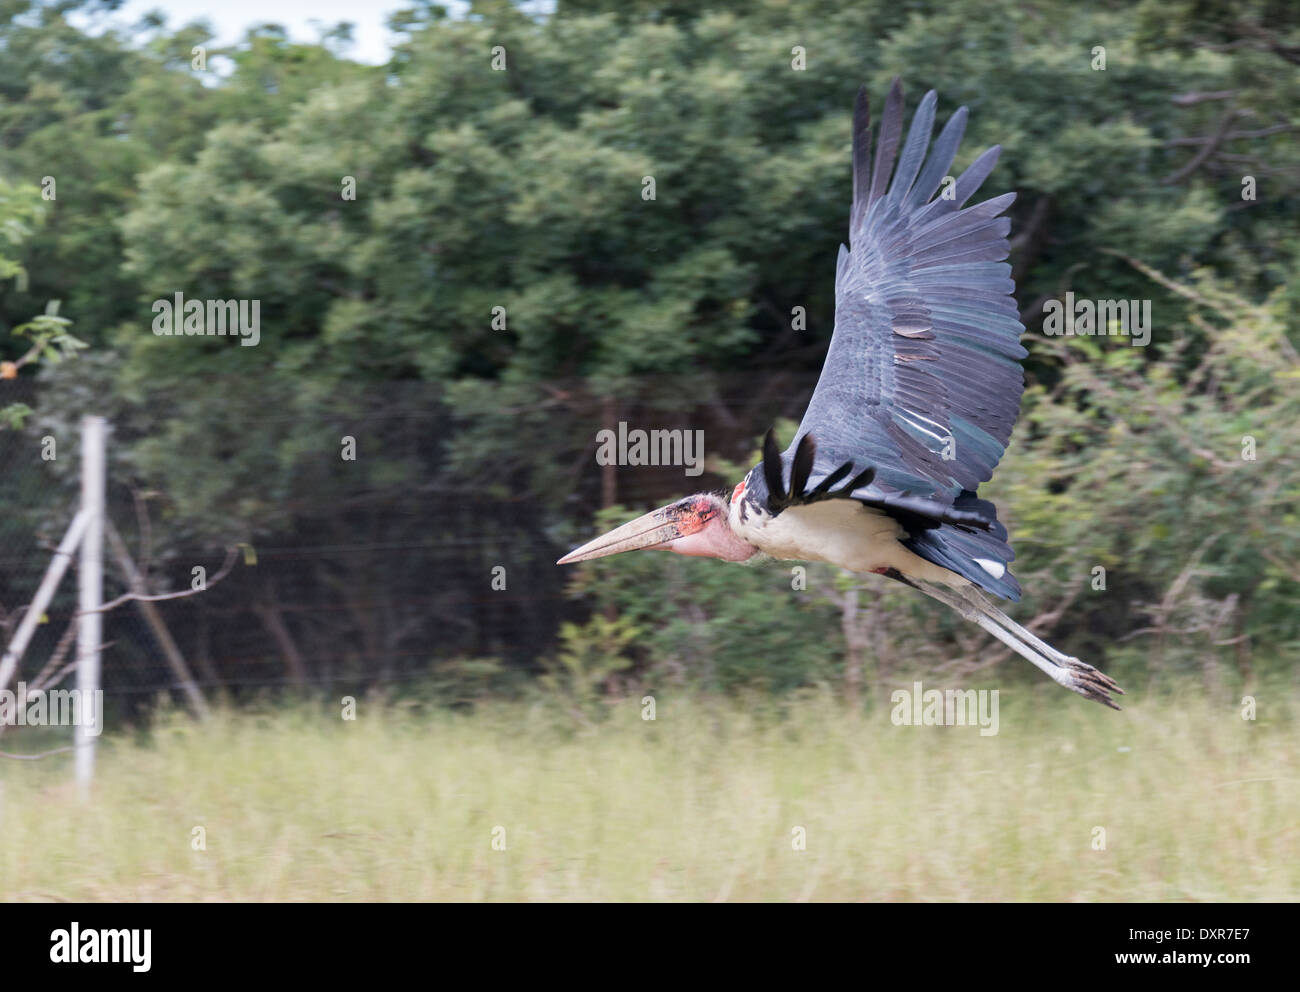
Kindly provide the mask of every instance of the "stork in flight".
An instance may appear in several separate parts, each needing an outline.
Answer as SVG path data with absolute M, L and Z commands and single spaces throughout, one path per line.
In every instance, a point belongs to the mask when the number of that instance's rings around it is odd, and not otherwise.
M 1001 146 L 988 149 L 953 183 L 944 184 L 964 131 L 968 110 L 957 109 L 928 153 L 937 97 L 931 90 L 920 102 L 900 156 L 903 89 L 895 78 L 886 101 L 873 165 L 870 161 L 871 129 L 865 88 L 857 95 L 853 133 L 853 199 L 849 230 L 850 249 L 839 248 L 834 333 L 817 386 L 791 446 L 783 452 L 769 430 L 761 460 L 731 492 L 691 495 L 625 524 L 560 558 L 561 565 L 649 547 L 742 563 L 759 558 L 824 561 L 855 572 L 877 572 L 918 589 L 974 622 L 1067 688 L 1118 710 L 1109 693 L 1124 691 L 1099 670 L 1057 650 L 1003 613 L 986 594 L 1015 601 L 1022 590 L 1007 566 L 1015 558 L 993 504 L 976 496 L 1000 460 L 1019 412 L 1023 384 L 1021 332 L 1008 262 L 1010 218 L 1000 216 L 1016 198 L 1011 192 L 963 209 L 996 164 Z

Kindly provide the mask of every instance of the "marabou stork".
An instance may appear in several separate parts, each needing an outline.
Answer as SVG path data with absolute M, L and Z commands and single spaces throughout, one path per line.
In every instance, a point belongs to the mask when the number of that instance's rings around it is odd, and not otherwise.
M 998 161 L 1000 145 L 987 150 L 953 183 L 944 183 L 965 129 L 967 109 L 957 109 L 929 150 L 937 100 L 932 90 L 921 100 L 901 152 L 903 89 L 896 78 L 886 101 L 873 165 L 870 161 L 871 129 L 866 89 L 858 92 L 853 127 L 853 198 L 849 230 L 850 250 L 840 246 L 835 283 L 835 328 L 817 386 L 791 446 L 782 453 L 771 430 L 766 437 L 762 459 L 731 492 L 692 495 L 631 521 L 567 554 L 559 565 L 650 547 L 737 562 L 760 558 L 823 561 L 857 572 L 880 573 L 918 589 L 954 609 L 1015 650 L 1066 688 L 1117 709 L 1109 693 L 1123 691 L 1101 671 L 1052 647 L 999 610 L 985 594 L 1018 601 L 1021 587 L 1007 568 L 1014 556 L 993 504 L 977 496 L 977 486 L 991 478 L 1018 416 L 1023 385 L 1021 332 L 1008 258 L 1010 219 L 1001 215 L 1016 197 L 1010 192 L 963 209 Z

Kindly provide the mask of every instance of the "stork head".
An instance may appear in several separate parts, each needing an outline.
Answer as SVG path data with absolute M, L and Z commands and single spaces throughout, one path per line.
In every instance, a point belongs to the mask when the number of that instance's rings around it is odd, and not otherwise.
M 713 493 L 703 493 L 683 498 L 622 525 L 576 549 L 560 559 L 556 564 L 567 564 L 640 549 L 663 549 L 688 556 L 709 557 L 730 561 L 745 561 L 759 550 L 734 534 L 729 519 L 728 504 L 721 496 Z

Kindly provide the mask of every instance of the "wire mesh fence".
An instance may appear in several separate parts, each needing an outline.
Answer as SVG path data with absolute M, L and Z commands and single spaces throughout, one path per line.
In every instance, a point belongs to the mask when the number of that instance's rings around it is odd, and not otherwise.
M 126 598 L 104 616 L 103 684 L 107 705 L 134 711 L 169 693 L 183 703 L 189 682 L 206 697 L 221 693 L 237 697 L 290 687 L 344 692 L 427 678 L 434 666 L 454 658 L 490 658 L 514 670 L 536 670 L 562 620 L 585 612 L 564 593 L 569 571 L 555 568 L 555 559 L 586 533 L 592 512 L 604 502 L 637 506 L 735 482 L 712 462 L 695 464 L 597 465 L 600 432 L 608 427 L 625 448 L 628 429 L 706 430 L 709 456 L 744 460 L 754 445 L 752 424 L 797 408 L 813 385 L 810 377 L 795 377 L 756 400 L 737 382 L 731 396 L 715 382 L 694 397 L 679 384 L 638 383 L 638 401 L 612 404 L 571 383 L 551 383 L 531 396 L 506 399 L 476 414 L 452 416 L 436 386 L 391 387 L 382 394 L 327 400 L 311 412 L 259 409 L 258 435 L 247 444 L 275 454 L 272 466 L 211 458 L 172 448 L 172 474 L 143 471 L 137 453 L 154 440 L 142 425 L 125 417 L 109 435 L 108 518 L 142 580 L 138 591 L 157 597 L 151 620 L 140 603 Z M 0 641 L 8 641 L 77 506 L 77 437 L 63 425 L 77 422 L 66 410 L 58 420 L 34 418 L 24 430 L 0 431 L 0 502 L 8 509 L 0 523 Z M 54 658 L 75 659 L 68 642 L 77 609 L 75 570 L 65 577 L 18 669 L 16 680 L 31 680 Z M 130 576 L 110 546 L 105 555 L 105 602 L 120 600 L 132 591 Z

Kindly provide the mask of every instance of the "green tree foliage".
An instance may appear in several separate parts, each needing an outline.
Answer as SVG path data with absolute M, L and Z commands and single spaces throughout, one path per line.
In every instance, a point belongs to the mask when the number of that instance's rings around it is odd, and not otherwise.
M 11 334 L 21 349 L 14 359 L 0 361 L 0 390 L 7 390 L 24 366 L 38 364 L 57 365 L 86 346 L 68 331 L 69 319 L 59 316 L 59 301 L 49 301 L 42 313 L 11 328 Z M 33 190 L 10 187 L 0 180 L 0 280 L 23 286 L 28 282 L 28 271 L 11 254 L 16 253 L 44 216 L 43 205 Z M 26 403 L 18 401 L 3 402 L 8 398 L 0 391 L 0 427 L 20 428 L 33 411 Z
M 361 66 L 345 58 L 346 28 L 301 45 L 267 24 L 196 70 L 191 53 L 211 40 L 203 25 L 88 35 L 68 22 L 75 3 L 12 2 L 0 18 L 0 167 L 14 183 L 58 179 L 48 225 L 21 250 L 31 282 L 0 297 L 11 326 L 56 297 L 102 355 L 52 382 L 40 407 L 46 429 L 66 429 L 91 401 L 117 425 L 119 481 L 159 495 L 156 540 L 164 553 L 211 540 L 370 548 L 345 561 L 314 560 L 302 594 L 339 605 L 320 643 L 358 645 L 356 670 L 420 649 L 441 626 L 440 654 L 508 655 L 521 667 L 556 657 L 559 620 L 585 621 L 580 605 L 558 606 L 567 574 L 549 564 L 603 502 L 660 502 L 683 489 L 681 474 L 626 469 L 603 477 L 592 460 L 595 432 L 620 420 L 708 427 L 710 472 L 686 485 L 729 487 L 768 423 L 800 415 L 832 331 L 834 254 L 848 224 L 850 106 L 860 84 L 877 99 L 895 74 L 905 78 L 909 110 L 928 87 L 939 90 L 941 120 L 964 103 L 972 112 L 957 169 L 993 143 L 1004 149 L 988 190 L 1018 189 L 1011 250 L 1030 353 L 1026 416 L 994 486 L 1018 547 L 1028 615 L 1081 653 L 1138 652 L 1154 636 L 1169 659 L 1276 654 L 1295 642 L 1296 549 L 1277 533 L 1295 533 L 1295 351 L 1299 288 L 1298 17 L 1287 3 L 1119 2 L 1086 9 L 1063 0 L 936 3 L 561 3 L 550 17 L 505 2 L 475 3 L 463 18 L 426 3 L 393 16 L 402 38 L 387 66 Z M 648 556 L 594 566 L 573 583 L 582 607 L 636 624 L 631 674 L 687 670 L 722 688 L 749 681 L 775 688 L 922 662 L 978 669 L 988 644 L 899 590 L 814 571 L 808 595 L 789 590 L 789 574 Z M 1152 301 L 1156 332 L 1145 350 L 1118 339 L 1054 339 L 1040 335 L 1044 302 L 1064 296 Z M 152 304 L 182 291 L 189 299 L 258 299 L 261 343 L 152 335 Z M 277 600 L 288 578 L 267 567 L 229 611 Z M 491 606 L 463 591 L 499 564 L 512 578 Z M 1088 587 L 1096 564 L 1112 576 L 1105 596 Z M 339 460 L 342 437 L 356 437 L 364 457 Z M 422 559 L 397 562 L 389 548 L 418 548 Z M 1243 436 L 1256 437 L 1257 460 L 1240 459 Z

